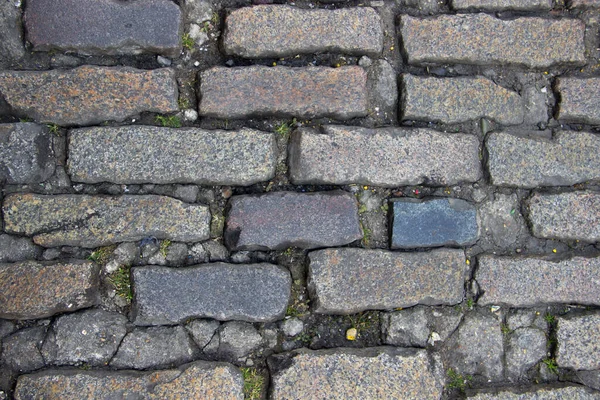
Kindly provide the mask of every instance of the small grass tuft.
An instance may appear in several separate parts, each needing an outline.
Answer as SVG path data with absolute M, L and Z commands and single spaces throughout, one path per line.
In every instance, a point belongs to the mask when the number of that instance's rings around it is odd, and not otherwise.
M 59 126 L 55 124 L 47 124 L 47 126 L 49 130 L 49 132 L 57 136 L 59 136 L 60 132 L 59 131 Z
M 474 306 L 474 300 L 472 298 L 468 298 L 466 302 L 467 309 L 472 310 Z
M 172 116 L 167 116 L 157 115 L 155 118 L 155 122 L 159 124 L 164 127 L 178 128 L 181 127 L 181 121 L 179 117 L 174 115 Z
M 163 240 L 160 245 L 159 250 L 160 254 L 164 257 L 166 257 L 168 252 L 168 250 L 171 244 L 171 240 L 170 240 L 166 239 L 168 240 Z
M 463 376 L 457 372 L 452 368 L 447 370 L 448 382 L 447 387 L 452 389 L 456 389 L 460 391 L 460 392 L 464 392 L 469 385 L 472 380 L 472 376 L 468 375 Z
M 242 373 L 244 381 L 244 398 L 248 400 L 257 400 L 261 398 L 262 389 L 264 382 L 264 377 L 258 373 L 258 371 L 254 368 L 241 368 Z
M 362 243 L 363 245 L 368 247 L 370 244 L 370 242 L 372 234 L 372 230 L 368 228 L 361 222 L 360 225 L 363 235 Z
M 118 270 L 111 274 L 108 278 L 110 282 L 115 288 L 117 295 L 129 301 L 131 301 L 133 297 L 131 286 L 130 273 L 131 267 L 126 265 L 122 265 Z
M 542 361 L 550 372 L 555 374 L 558 375 L 558 366 L 554 358 L 547 358 Z
M 292 127 L 296 124 L 297 120 L 295 118 L 290 122 L 285 122 L 279 125 L 275 128 L 276 133 L 284 137 L 287 137 L 290 133 L 292 129 Z
M 189 34 L 190 33 L 184 33 L 182 37 L 182 44 L 184 48 L 191 51 L 194 47 L 194 41 Z
M 549 313 L 546 313 L 544 317 L 545 321 L 550 324 L 553 324 L 556 320 L 555 316 Z
M 93 252 L 88 256 L 88 260 L 95 262 L 95 263 L 103 265 L 107 263 L 110 257 L 113 253 L 117 246 L 115 245 L 112 245 L 99 248 Z
M 508 325 L 509 324 L 502 323 L 501 326 L 501 331 L 504 335 L 508 335 L 512 332 Z
M 180 109 L 186 109 L 190 108 L 190 103 L 188 99 L 181 97 L 178 100 L 178 105 Z

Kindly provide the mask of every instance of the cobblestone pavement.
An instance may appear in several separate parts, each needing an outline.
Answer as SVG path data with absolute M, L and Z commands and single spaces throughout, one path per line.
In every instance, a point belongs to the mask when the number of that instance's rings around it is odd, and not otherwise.
M 600 399 L 600 0 L 334 0 L 308 1 L 236 0 L 0 0 L 0 400 L 9 399 Z

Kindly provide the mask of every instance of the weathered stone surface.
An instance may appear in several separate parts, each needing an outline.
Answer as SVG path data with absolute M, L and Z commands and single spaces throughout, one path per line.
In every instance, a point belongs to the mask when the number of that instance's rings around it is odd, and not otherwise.
M 473 182 L 479 180 L 482 174 L 479 159 L 479 142 L 475 136 L 463 134 L 444 134 L 432 130 L 395 128 L 370 129 L 357 127 L 325 126 L 322 135 L 309 128 L 298 129 L 292 135 L 289 150 L 290 179 L 297 184 L 329 184 L 340 185 L 356 183 L 388 187 L 422 184 L 426 182 L 431 185 L 448 185 L 464 182 Z
M 207 320 L 195 319 L 186 325 L 186 328 L 196 344 L 201 350 L 208 345 L 208 344 L 215 335 L 216 330 L 218 329 L 220 325 L 218 321 L 211 320 Z
M 501 132 L 492 132 L 485 141 L 489 156 L 487 163 L 493 185 L 532 188 L 540 186 L 567 186 L 593 179 L 600 179 L 600 137 L 594 133 L 560 131 L 555 134 L 553 139 L 521 137 Z
M 452 8 L 456 10 L 470 10 L 477 11 L 481 10 L 490 11 L 505 11 L 509 10 L 520 11 L 533 11 L 542 10 L 546 11 L 552 9 L 552 0 L 452 0 Z
M 13 1 L 2 1 L 0 4 L 0 67 L 6 67 L 25 56 L 25 50 L 23 44 L 21 21 L 21 12 L 19 7 L 17 7 Z
M 462 246 L 474 243 L 478 236 L 477 212 L 473 205 L 463 200 L 448 198 L 446 199 L 433 199 L 425 201 L 401 200 L 393 201 L 393 221 L 391 243 L 392 249 L 405 248 L 433 247 L 453 245 Z
M 427 323 L 427 310 L 422 307 L 418 306 L 387 314 L 383 320 L 382 329 L 384 343 L 404 347 L 426 347 L 430 332 Z
M 145 112 L 170 113 L 178 110 L 178 90 L 173 69 L 140 70 L 127 67 L 117 67 L 113 68 L 90 66 L 83 66 L 70 70 L 30 71 L 0 71 L 0 93 L 17 115 L 34 119 L 39 122 L 63 125 L 92 125 L 108 120 L 122 121 L 129 117 Z
M 368 116 L 375 122 L 376 126 L 382 126 L 396 123 L 398 107 L 397 103 L 399 91 L 398 90 L 397 73 L 388 61 L 380 59 L 373 62 L 366 68 L 367 72 L 367 84 L 371 111 Z M 363 61 L 366 57 L 360 59 Z
M 15 391 L 15 400 L 38 398 L 50 400 L 61 400 L 122 398 L 128 396 L 138 396 L 145 399 L 167 400 L 186 399 L 228 399 L 243 400 L 243 379 L 239 370 L 229 364 L 199 361 L 182 366 L 178 369 L 146 372 L 126 371 L 121 372 L 109 371 L 51 370 L 29 375 L 23 375 L 19 377 Z
M 583 384 L 587 386 L 596 390 L 600 390 L 600 370 L 595 370 L 591 371 L 577 371 L 576 374 Z
M 47 363 L 59 365 L 84 363 L 94 366 L 105 366 L 116 351 L 126 333 L 127 318 L 119 313 L 109 312 L 99 309 L 92 309 L 76 313 L 61 316 L 54 321 L 52 329 L 43 345 L 42 352 Z
M 600 369 L 600 360 L 598 357 L 600 350 L 600 315 L 591 314 L 572 317 L 557 317 L 557 334 L 558 347 L 556 359 L 558 366 L 578 370 L 591 370 Z
M 159 267 L 151 267 L 133 268 L 132 273 L 134 285 L 134 322 L 139 325 L 171 324 L 178 323 L 190 317 L 204 317 L 225 320 L 237 319 L 252 322 L 263 322 L 276 320 L 282 318 L 286 309 L 290 295 L 291 279 L 288 271 L 278 266 L 263 263 L 250 265 L 216 263 L 193 267 L 176 269 Z
M 199 112 L 202 116 L 232 119 L 256 116 L 291 116 L 303 118 L 330 117 L 343 120 L 367 115 L 368 110 L 367 91 L 367 74 L 362 68 L 355 66 L 337 68 L 317 67 L 298 68 L 253 66 L 236 68 L 216 67 L 199 73 L 201 99 L 199 105 Z
M 588 258 L 576 257 L 558 262 L 553 262 L 535 258 L 520 258 L 498 257 L 485 255 L 479 258 L 479 265 L 475 278 L 484 294 L 479 298 L 478 304 L 485 305 L 504 304 L 514 307 L 528 307 L 550 303 L 586 304 L 595 305 L 600 304 L 600 283 L 596 277 L 600 263 L 600 258 Z
M 427 19 L 408 16 L 401 16 L 401 32 L 404 51 L 409 63 L 420 65 L 430 63 L 457 63 L 482 65 L 489 64 L 499 65 L 510 64 L 522 65 L 531 68 L 543 68 L 564 63 L 580 65 L 585 64 L 585 55 L 584 36 L 585 26 L 582 21 L 575 19 L 566 19 L 556 20 L 537 18 L 519 18 L 512 20 L 502 20 L 483 13 L 478 14 L 446 15 Z
M 261 346 L 263 339 L 256 329 L 251 323 L 238 321 L 229 321 L 222 325 L 217 335 L 211 341 L 218 341 L 218 350 L 217 348 L 218 359 L 222 359 L 231 361 L 235 361 L 242 357 L 246 356 Z
M 230 208 L 226 222 L 225 239 L 228 247 L 233 250 L 281 250 L 290 247 L 311 248 L 334 247 L 346 244 L 362 238 L 362 233 L 359 222 L 357 201 L 352 194 L 341 191 L 331 191 L 327 192 L 307 193 L 280 192 L 256 195 L 233 196 L 230 201 Z
M 570 8 L 600 8 L 600 0 L 571 0 L 569 4 L 570 4 Z
M 506 372 L 509 379 L 516 381 L 524 377 L 527 370 L 533 367 L 545 357 L 547 351 L 546 334 L 542 330 L 535 328 L 519 328 L 510 334 L 507 345 L 506 354 Z
M 110 362 L 110 367 L 121 368 L 128 368 L 141 369 L 165 367 L 171 365 L 179 365 L 193 360 L 197 352 L 190 337 L 182 326 L 176 326 L 172 327 L 160 327 L 138 328 L 127 334 L 120 345 L 117 352 Z
M 26 372 L 32 371 L 43 367 L 45 363 L 40 351 L 46 332 L 46 327 L 40 326 L 24 329 L 19 331 L 2 340 L 2 363 L 12 369 L 13 371 Z
M 459 328 L 446 342 L 443 355 L 445 368 L 452 368 L 460 375 L 480 375 L 496 382 L 504 379 L 503 352 L 503 337 L 500 327 L 500 321 L 493 315 L 476 312 L 471 312 L 466 314 Z
M 520 236 L 528 232 L 526 226 L 525 221 L 520 212 L 520 203 L 516 194 L 507 195 L 496 193 L 493 198 L 481 204 L 478 210 L 478 223 L 481 228 L 482 240 L 477 244 L 485 248 L 487 244 L 504 248 L 511 248 L 516 242 Z
M 0 318 L 15 319 L 35 319 L 50 316 L 60 312 L 67 312 L 96 305 L 98 301 L 98 267 L 91 262 L 75 261 L 51 264 L 32 261 L 10 264 L 0 264 Z
M 28 238 L 15 236 L 4 234 L 0 234 L 0 263 L 22 261 L 34 259 L 41 255 L 43 249 L 33 244 L 32 240 Z
M 242 56 L 248 58 L 261 58 L 293 56 L 299 54 L 309 54 L 321 52 L 336 52 L 355 55 L 366 54 L 376 56 L 381 53 L 383 45 L 383 31 L 380 17 L 373 8 L 365 7 L 330 10 L 320 9 L 302 9 L 285 5 L 260 5 L 253 7 L 247 7 L 236 10 L 227 16 L 223 46 L 226 54 Z
M 557 78 L 556 89 L 560 96 L 560 101 L 557 116 L 557 118 L 566 121 L 594 124 L 600 124 L 600 100 L 598 94 L 600 91 L 600 79 L 596 78 L 581 79 L 579 78 Z
M 43 182 L 51 176 L 55 169 L 55 161 L 50 134 L 47 127 L 30 123 L 16 123 L 14 124 L 0 124 L 0 181 L 5 181 L 10 184 L 26 184 Z
M 337 397 L 350 400 L 394 398 L 413 399 L 439 399 L 442 393 L 443 381 L 437 363 L 432 362 L 425 351 L 421 350 L 381 347 L 379 348 L 322 350 L 318 351 L 302 350 L 286 355 L 270 357 L 269 362 L 272 379 L 272 396 L 273 400 L 286 399 L 308 399 Z M 354 372 L 360 371 L 359 376 Z
M 156 53 L 174 57 L 180 55 L 183 26 L 181 12 L 177 5 L 167 0 L 149 0 L 142 2 L 125 2 L 113 0 L 33 0 L 28 2 L 24 15 L 24 20 L 28 41 L 31 42 L 35 51 L 47 51 L 52 50 L 71 51 L 87 54 L 127 54 Z
M 125 184 L 146 183 L 164 184 L 173 183 L 193 183 L 205 185 L 237 185 L 244 186 L 271 179 L 275 174 L 277 152 L 274 134 L 244 128 L 238 131 L 211 131 L 193 128 L 178 129 L 144 126 L 127 126 L 114 128 L 98 127 L 70 130 L 68 169 L 72 181 L 89 183 L 108 182 Z
M 583 191 L 552 195 L 536 194 L 528 200 L 529 216 L 533 235 L 538 237 L 577 240 L 589 242 L 600 241 L 600 193 Z
M 549 400 L 568 400 L 572 399 L 583 400 L 596 400 L 600 399 L 600 394 L 582 386 L 548 386 L 538 385 L 528 388 L 508 390 L 495 390 L 476 392 L 471 392 L 466 398 L 476 400 L 536 400 L 540 399 Z
M 51 196 L 31 194 L 16 194 L 5 197 L 3 208 L 6 232 L 34 236 L 34 243 L 47 247 L 63 245 L 79 246 L 92 248 L 125 241 L 136 241 L 148 236 L 185 242 L 206 240 L 209 236 L 209 226 L 210 216 L 207 206 L 187 204 L 169 197 L 151 195 L 135 196 L 127 195 L 115 197 L 80 195 L 57 195 Z
M 402 120 L 421 120 L 448 123 L 458 123 L 485 117 L 506 125 L 513 125 L 522 123 L 524 119 L 524 108 L 523 99 L 516 93 L 506 89 L 485 78 L 478 77 L 474 78 L 468 77 L 447 78 L 421 77 L 408 74 L 403 74 L 401 84 L 402 92 L 401 96 Z
M 286 320 L 282 323 L 281 328 L 285 335 L 291 337 L 296 336 L 302 332 L 304 328 L 304 323 L 298 318 L 293 317 Z
M 464 251 L 447 249 L 434 250 L 426 253 L 397 253 L 386 251 L 349 248 L 312 251 L 309 255 L 309 289 L 315 312 L 330 314 L 350 314 L 366 310 L 408 307 L 418 304 L 436 305 L 460 303 L 463 298 L 463 291 L 466 269 Z

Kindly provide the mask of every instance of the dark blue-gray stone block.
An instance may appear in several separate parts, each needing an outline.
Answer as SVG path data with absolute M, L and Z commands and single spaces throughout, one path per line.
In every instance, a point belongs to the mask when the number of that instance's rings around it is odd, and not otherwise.
M 392 201 L 393 207 L 393 225 L 391 247 L 395 249 L 402 248 L 433 247 L 439 246 L 454 245 L 462 246 L 474 243 L 478 237 L 478 230 L 476 210 L 472 204 L 460 199 L 439 199 L 420 201 L 409 199 Z

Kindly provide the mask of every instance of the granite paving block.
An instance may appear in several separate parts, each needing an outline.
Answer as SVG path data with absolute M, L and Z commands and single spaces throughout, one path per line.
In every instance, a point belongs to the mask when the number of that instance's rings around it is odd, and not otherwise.
M 327 184 L 342 185 L 354 183 L 387 187 L 426 184 L 433 186 L 457 184 L 463 182 L 474 182 L 480 179 L 482 174 L 479 158 L 479 142 L 475 136 L 464 134 L 446 134 L 426 129 L 385 128 L 373 129 L 345 126 L 335 126 L 330 125 L 322 127 L 323 134 L 311 128 L 300 128 L 293 133 L 289 145 L 289 169 L 291 181 L 296 184 Z
M 566 131 L 555 132 L 553 139 L 523 137 L 501 132 L 493 132 L 488 135 L 486 142 L 489 157 L 487 164 L 492 183 L 497 186 L 505 186 L 529 188 L 535 188 L 541 186 L 569 186 L 590 180 L 600 179 L 600 136 L 593 133 Z
M 31 0 L 27 2 L 24 17 L 24 21 L 28 40 L 33 46 L 34 51 L 44 51 L 57 50 L 75 52 L 86 54 L 128 54 L 155 53 L 176 58 L 181 52 L 181 38 L 183 30 L 183 23 L 180 9 L 174 2 L 166 0 L 151 0 L 126 2 L 115 0 Z
M 333 9 L 304 9 L 283 5 L 259 5 L 252 7 L 246 7 L 235 10 L 227 16 L 223 45 L 226 54 L 235 55 L 247 58 L 262 58 L 294 56 L 298 54 L 309 54 L 323 52 L 335 52 L 344 54 L 376 56 L 381 53 L 383 45 L 383 32 L 381 19 L 373 8 L 365 7 Z
M 504 380 L 504 367 L 503 363 L 504 339 L 501 329 L 501 322 L 495 315 L 475 311 L 466 313 L 461 324 L 444 345 L 443 353 L 444 367 L 448 369 L 452 368 L 457 374 L 465 376 L 469 375 L 485 377 L 488 382 L 498 382 Z
M 33 184 L 45 181 L 54 173 L 56 162 L 52 145 L 52 139 L 47 127 L 31 123 L 16 123 L 12 124 L 0 124 L 0 180 L 10 184 Z
M 101 196 L 81 195 L 56 195 L 15 194 L 5 197 L 3 209 L 6 232 L 32 236 L 36 244 L 46 247 L 65 245 L 93 248 L 115 243 L 137 241 L 147 237 L 185 242 L 200 241 L 209 239 L 210 214 L 207 206 L 190 204 L 166 196 L 146 195 Z
M 15 262 L 35 259 L 42 254 L 42 248 L 35 245 L 30 238 L 16 236 L 4 234 L 0 234 L 0 263 L 11 262 Z
M 520 95 L 504 88 L 487 79 L 480 77 L 466 77 L 447 78 L 421 77 L 408 74 L 403 74 L 401 82 L 401 112 L 403 120 L 421 120 L 448 123 L 457 123 L 480 119 L 484 117 L 505 125 L 512 125 L 521 124 L 524 119 L 524 103 Z
M 42 263 L 34 261 L 25 261 L 11 264 L 0 264 L 0 318 L 13 319 L 35 319 L 48 317 L 61 312 L 70 312 L 95 305 L 99 300 L 98 294 L 99 287 L 98 266 L 90 262 L 84 261 L 77 261 L 54 263 Z
M 454 245 L 461 246 L 472 244 L 478 239 L 477 211 L 473 205 L 463 200 L 449 198 L 447 199 L 429 199 L 425 201 L 415 201 L 411 199 L 404 199 L 393 201 L 393 220 L 391 242 L 391 248 L 395 249 L 406 248 L 433 247 Z
M 53 123 L 63 126 L 98 124 L 106 120 L 123 121 L 142 112 L 168 113 L 178 111 L 178 90 L 174 70 L 166 68 L 151 70 L 141 70 L 128 67 L 112 67 L 83 66 L 70 70 L 28 71 L 0 71 L 0 93 L 17 116 L 30 118 L 43 123 Z
M 245 186 L 271 179 L 275 174 L 277 151 L 274 134 L 243 128 L 236 131 L 206 130 L 194 128 L 173 129 L 169 128 L 142 126 L 129 126 L 114 128 L 96 127 L 71 130 L 69 136 L 69 146 L 68 171 L 73 181 L 89 183 L 108 182 L 124 184 L 147 183 L 161 184 L 180 183 L 193 183 L 203 185 L 226 185 Z
M 306 67 L 300 68 L 251 66 L 233 68 L 215 67 L 199 73 L 201 99 L 199 103 L 199 112 L 201 116 L 231 119 L 254 117 L 284 116 L 306 118 L 329 117 L 342 120 L 365 116 L 368 112 L 367 89 L 367 73 L 359 66 L 349 66 L 337 68 L 319 67 Z
M 116 368 L 123 369 L 128 368 L 139 369 L 156 368 L 182 364 L 193 360 L 197 355 L 198 351 L 193 344 L 193 342 L 183 326 L 174 326 L 172 327 L 160 327 L 136 328 L 131 332 L 127 333 L 120 345 L 117 352 L 110 361 L 110 366 Z
M 431 360 L 424 350 L 394 348 L 390 347 L 374 347 L 361 349 L 347 349 L 343 348 L 315 351 L 305 349 L 269 358 L 268 362 L 272 377 L 272 390 L 271 395 L 274 400 L 289 399 L 342 398 L 350 400 L 373 399 L 441 399 L 443 387 L 443 377 L 436 362 Z
M 569 3 L 569 7 L 572 8 L 600 8 L 600 0 L 571 0 Z
M 240 320 L 252 322 L 268 322 L 283 318 L 290 296 L 291 280 L 289 272 L 284 268 L 265 263 L 253 264 L 237 264 L 213 263 L 186 268 L 144 267 L 132 269 L 132 275 L 134 291 L 133 310 L 133 320 L 138 325 L 154 325 L 179 323 L 191 317 L 210 318 L 221 320 Z
M 558 317 L 557 322 L 556 337 L 558 342 L 556 360 L 559 367 L 567 368 L 571 368 L 575 370 L 595 370 L 600 369 L 600 360 L 598 357 L 600 350 L 600 315 L 594 314 L 589 314 L 572 317 Z
M 309 193 L 282 192 L 254 195 L 235 196 L 231 198 L 226 223 L 225 240 L 230 250 L 281 250 L 289 247 L 312 248 L 341 246 L 362 238 L 362 233 L 359 222 L 357 201 L 351 193 L 336 191 Z
M 481 305 L 490 305 L 505 304 L 512 307 L 531 307 L 539 305 L 562 303 L 575 304 L 596 305 L 600 304 L 600 283 L 597 278 L 597 272 L 600 267 L 600 259 L 578 257 L 556 262 L 530 257 L 520 257 L 514 258 L 485 255 L 478 258 L 479 266 L 476 272 L 475 278 L 483 293 L 477 303 Z
M 314 251 L 309 253 L 309 292 L 315 312 L 327 314 L 350 314 L 368 310 L 382 310 L 413 306 L 417 304 L 436 305 L 453 305 L 462 301 L 464 292 L 464 282 L 467 277 L 468 268 L 465 263 L 465 256 L 463 250 L 442 249 L 421 253 L 407 253 L 351 248 L 339 248 Z
M 62 365 L 85 363 L 91 366 L 106 366 L 119 347 L 123 338 L 126 334 L 128 320 L 124 315 L 114 312 L 110 312 L 99 309 L 91 309 L 75 313 L 60 316 L 53 323 L 49 334 L 42 347 L 42 353 L 47 364 Z
M 46 327 L 42 326 L 35 326 L 23 329 L 1 340 L 1 360 L 4 368 L 8 367 L 10 370 L 21 372 L 28 372 L 45 367 L 45 362 L 40 350 L 46 335 Z
M 23 40 L 21 21 L 21 9 L 12 1 L 2 1 L 0 4 L 0 67 L 4 68 L 13 64 L 25 56 L 25 52 Z
M 466 11 L 510 11 L 548 11 L 552 9 L 552 0 L 453 0 L 451 5 L 454 10 Z
M 109 399 L 129 397 L 153 400 L 201 399 L 244 400 L 242 372 L 230 364 L 213 362 L 199 361 L 181 366 L 177 369 L 139 372 L 135 371 L 110 371 L 106 370 L 84 371 L 80 369 L 48 370 L 33 374 L 19 376 L 15 390 L 15 400 L 22 400 L 40 398 L 51 400 Z
M 482 391 L 470 391 L 466 398 L 473 400 L 536 400 L 540 399 L 549 400 L 567 400 L 571 399 L 584 400 L 596 400 L 600 399 L 600 393 L 591 390 L 591 389 L 581 386 L 569 386 L 563 384 L 561 385 L 538 385 L 530 387 L 525 387 L 509 389 L 505 389 Z
M 600 193 L 588 191 L 577 191 L 560 194 L 545 194 L 537 193 L 532 196 L 527 203 L 532 232 L 535 237 L 569 240 L 580 240 L 588 242 L 600 241 Z
M 600 124 L 600 99 L 598 95 L 600 91 L 600 78 L 588 78 L 584 79 L 578 78 L 557 78 L 556 89 L 560 97 L 557 115 L 558 119 L 569 122 L 576 122 L 592 124 Z
M 502 20 L 483 13 L 475 14 L 444 15 L 433 18 L 419 18 L 406 15 L 401 16 L 400 29 L 403 45 L 403 51 L 409 64 L 420 65 L 431 63 L 454 63 L 484 65 L 517 65 L 529 68 L 545 68 L 560 64 L 581 65 L 585 64 L 584 23 L 576 19 L 521 18 Z
M 510 333 L 507 344 L 505 359 L 507 376 L 514 382 L 526 379 L 528 370 L 534 367 L 547 356 L 547 339 L 545 331 L 535 328 L 520 328 Z

